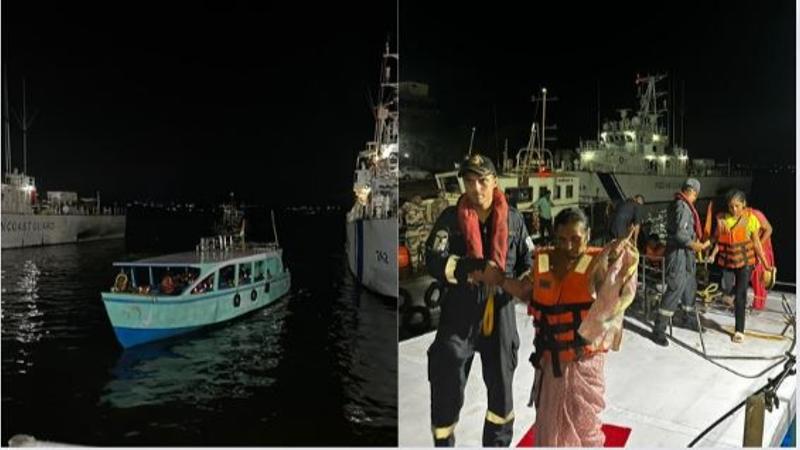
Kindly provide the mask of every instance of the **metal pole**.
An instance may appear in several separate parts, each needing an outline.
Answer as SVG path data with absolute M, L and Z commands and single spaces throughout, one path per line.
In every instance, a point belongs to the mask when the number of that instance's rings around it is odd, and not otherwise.
M 541 147 L 542 151 L 540 157 L 543 157 L 545 145 L 545 123 L 546 103 L 546 99 L 547 89 L 542 87 L 542 95 L 543 93 L 542 102 L 542 115 L 541 138 Z
M 4 66 L 3 81 L 3 117 L 5 137 L 4 141 L 5 163 L 5 172 L 11 172 L 11 153 L 10 132 L 9 102 L 7 80 L 7 66 Z
M 743 447 L 762 447 L 764 426 L 765 408 L 765 393 L 762 391 L 747 398 L 745 409 L 744 431 L 743 442 Z
M 26 105 L 25 82 L 25 77 L 22 81 L 23 85 L 23 107 L 22 111 L 23 149 L 23 173 L 28 174 L 27 167 L 27 121 Z
M 271 215 L 273 230 L 274 237 L 274 241 L 276 245 L 279 245 L 278 237 L 275 222 L 274 210 L 271 210 Z

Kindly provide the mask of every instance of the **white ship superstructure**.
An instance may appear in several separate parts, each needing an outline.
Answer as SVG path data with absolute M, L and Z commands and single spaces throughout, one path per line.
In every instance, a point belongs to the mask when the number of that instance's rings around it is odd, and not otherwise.
M 699 199 L 708 199 L 721 195 L 732 187 L 750 192 L 752 177 L 728 163 L 720 164 L 711 159 L 690 159 L 687 150 L 681 146 L 673 145 L 674 140 L 663 123 L 667 110 L 664 103 L 659 106 L 659 101 L 666 93 L 657 91 L 657 83 L 665 79 L 665 75 L 637 77 L 639 110 L 631 117 L 628 109 L 620 109 L 620 119 L 604 122 L 598 136 L 598 140 L 582 141 L 577 149 L 578 157 L 572 164 L 576 174 L 581 178 L 581 200 L 586 203 L 609 201 L 615 202 L 640 194 L 645 197 L 646 204 L 666 203 L 672 200 L 674 193 L 680 189 L 684 180 L 690 176 L 698 179 L 702 186 Z
M 353 189 L 356 202 L 347 215 L 347 235 L 346 248 L 349 269 L 362 285 L 373 291 L 386 296 L 397 297 L 398 287 L 397 241 L 398 231 L 397 213 L 398 167 L 398 88 L 396 71 L 398 55 L 391 52 L 387 43 L 382 62 L 378 102 L 374 110 L 375 118 L 375 131 L 373 140 L 367 143 L 366 149 L 359 153 L 356 163 Z

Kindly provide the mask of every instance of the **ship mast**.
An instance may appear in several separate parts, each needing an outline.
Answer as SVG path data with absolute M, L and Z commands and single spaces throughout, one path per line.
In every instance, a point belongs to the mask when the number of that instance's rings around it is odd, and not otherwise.
M 27 132 L 34 120 L 37 113 L 36 111 L 29 117 L 27 113 L 26 94 L 26 81 L 23 77 L 22 84 L 23 98 L 22 115 L 20 116 L 15 113 L 15 118 L 23 133 L 23 173 L 27 175 Z
M 378 97 L 378 104 L 376 108 L 376 123 L 373 142 L 375 146 L 375 155 L 378 159 L 383 156 L 380 153 L 384 144 L 396 141 L 398 123 L 397 98 L 398 82 L 391 82 L 392 78 L 390 60 L 393 59 L 398 60 L 398 55 L 390 52 L 389 42 L 387 42 L 381 66 L 379 94 Z
M 4 66 L 3 81 L 3 108 L 4 142 L 5 172 L 10 173 L 11 169 L 11 154 L 10 129 L 8 103 L 7 68 L 8 67 Z

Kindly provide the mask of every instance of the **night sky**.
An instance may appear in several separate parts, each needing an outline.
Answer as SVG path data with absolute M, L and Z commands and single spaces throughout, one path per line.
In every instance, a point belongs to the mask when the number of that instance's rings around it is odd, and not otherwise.
M 39 190 L 74 190 L 85 196 L 99 190 L 105 202 L 141 200 L 217 202 L 232 192 L 246 202 L 288 204 L 350 202 L 355 155 L 371 137 L 374 124 L 367 92 L 376 93 L 381 57 L 387 36 L 396 44 L 397 2 L 385 1 L 351 5 L 346 2 L 161 2 L 104 2 L 82 7 L 78 2 L 47 2 L 16 0 L 2 2 L 2 59 L 8 70 L 10 106 L 20 111 L 23 75 L 28 81 L 28 105 L 39 110 L 29 134 L 28 172 L 36 177 Z M 22 138 L 16 123 L 12 120 L 13 165 L 22 168 Z
M 592 139 L 596 136 L 598 85 L 601 118 L 618 118 L 617 108 L 637 108 L 634 80 L 637 73 L 667 73 L 676 85 L 685 84 L 685 145 L 692 157 L 708 157 L 761 164 L 795 160 L 795 14 L 794 1 L 743 2 L 713 1 L 691 2 L 492 2 L 470 7 L 460 2 L 437 2 L 434 6 L 405 1 L 400 4 L 402 71 L 404 79 L 430 83 L 430 91 L 448 125 L 461 140 L 453 144 L 467 150 L 471 126 L 477 126 L 475 148 L 495 156 L 497 145 L 507 136 L 512 151 L 526 144 L 535 110 L 529 98 L 544 86 L 560 101 L 548 104 L 548 124 L 558 124 L 556 148 L 576 148 L 579 138 Z

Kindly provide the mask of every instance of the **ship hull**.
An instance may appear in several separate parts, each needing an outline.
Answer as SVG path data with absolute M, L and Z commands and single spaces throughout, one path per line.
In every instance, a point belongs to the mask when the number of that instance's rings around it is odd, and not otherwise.
M 126 226 L 126 217 L 122 215 L 45 215 L 5 213 L 1 217 L 2 226 L 1 231 L 2 249 L 7 249 L 60 244 L 98 240 L 124 238 Z
M 348 265 L 351 272 L 361 285 L 379 294 L 396 298 L 398 294 L 398 279 L 397 246 L 398 229 L 396 217 L 385 219 L 360 219 L 347 222 L 347 239 L 346 246 Z
M 580 177 L 580 184 L 581 200 L 586 201 L 611 201 L 615 202 L 639 194 L 644 196 L 646 204 L 668 203 L 672 200 L 675 193 L 679 191 L 687 177 L 683 176 L 590 172 L 578 171 L 573 173 Z M 701 182 L 701 191 L 698 199 L 712 199 L 722 195 L 729 190 L 735 188 L 750 193 L 752 177 L 748 176 L 694 176 Z

